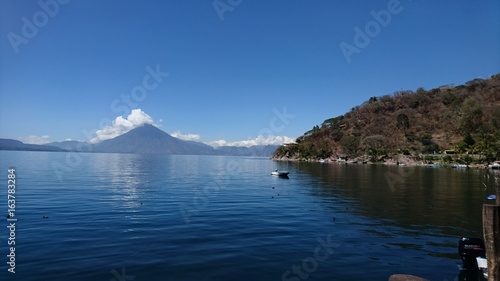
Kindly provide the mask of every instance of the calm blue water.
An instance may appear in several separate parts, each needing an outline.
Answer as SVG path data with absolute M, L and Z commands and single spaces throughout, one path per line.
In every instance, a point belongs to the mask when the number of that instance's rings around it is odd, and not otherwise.
M 0 209 L 4 215 L 0 243 L 0 280 L 320 280 L 387 280 L 391 274 L 400 273 L 416 274 L 431 280 L 454 280 L 460 274 L 456 266 L 460 263 L 456 247 L 460 235 L 481 236 L 481 209 L 487 195 L 494 192 L 486 171 L 391 167 L 371 165 L 353 165 L 275 162 L 264 158 L 201 156 L 104 154 L 82 154 L 0 151 L 0 189 Z M 7 273 L 7 256 L 7 170 L 10 166 L 16 168 L 16 274 Z M 274 178 L 269 173 L 276 168 L 290 170 L 290 179 Z

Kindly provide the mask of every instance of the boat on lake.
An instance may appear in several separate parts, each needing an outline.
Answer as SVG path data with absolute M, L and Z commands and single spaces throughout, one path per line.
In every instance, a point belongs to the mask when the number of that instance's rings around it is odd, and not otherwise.
M 500 161 L 496 161 L 492 164 L 488 165 L 488 168 L 493 169 L 500 169 Z
M 460 169 L 468 169 L 469 167 L 468 165 L 464 164 L 451 164 L 451 168 Z
M 287 171 L 281 171 L 276 169 L 276 170 L 271 173 L 273 176 L 286 177 L 288 176 L 289 172 Z

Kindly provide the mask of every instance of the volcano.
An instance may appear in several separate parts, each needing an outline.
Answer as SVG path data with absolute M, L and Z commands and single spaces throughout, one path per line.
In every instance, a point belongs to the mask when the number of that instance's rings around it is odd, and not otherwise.
M 174 137 L 154 126 L 146 123 L 145 125 L 135 128 L 128 132 L 115 138 L 103 141 L 95 145 L 94 152 L 119 153 L 155 154 L 188 154 L 192 155 L 215 154 L 214 150 L 211 146 L 198 142 L 182 140 Z

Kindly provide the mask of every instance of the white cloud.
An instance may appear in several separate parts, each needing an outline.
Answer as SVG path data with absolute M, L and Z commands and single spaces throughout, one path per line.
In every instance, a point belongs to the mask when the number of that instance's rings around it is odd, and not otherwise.
M 95 137 L 89 141 L 92 143 L 96 143 L 105 140 L 114 138 L 142 125 L 147 124 L 151 124 L 158 127 L 159 125 L 153 119 L 153 118 L 140 109 L 133 109 L 129 115 L 125 118 L 121 116 L 116 117 L 112 124 L 105 127 L 95 132 Z M 284 143 L 292 143 L 296 140 L 287 136 L 275 136 L 271 135 L 267 136 L 260 135 L 254 139 L 249 139 L 245 140 L 228 142 L 228 141 L 222 139 L 204 143 L 215 147 L 226 146 L 235 146 L 248 147 L 256 145 L 280 145 Z M 178 130 L 171 134 L 174 137 L 184 140 L 201 142 L 201 136 L 198 134 L 188 133 L 190 134 L 184 134 Z M 43 136 L 47 138 L 45 142 L 48 142 L 48 136 Z M 162 123 L 161 119 L 157 122 Z
M 226 146 L 227 145 L 227 141 L 223 140 L 215 140 L 217 141 L 206 142 L 206 144 L 207 144 L 214 147 Z
M 38 145 L 49 143 L 51 142 L 50 138 L 48 135 L 40 136 L 31 135 L 29 136 L 20 138 L 23 143 L 30 144 L 40 144 Z
M 183 140 L 194 141 L 199 141 L 200 139 L 201 138 L 199 134 L 183 134 L 178 130 L 171 134 L 172 136 Z
M 273 135 L 267 136 L 260 135 L 254 139 L 242 140 L 240 141 L 228 142 L 224 140 L 219 140 L 207 142 L 207 144 L 215 147 L 224 146 L 239 146 L 248 147 L 256 145 L 280 145 L 284 143 L 292 143 L 296 140 L 287 136 L 271 136 Z
M 118 136 L 123 134 L 137 127 L 139 127 L 145 124 L 150 124 L 155 125 L 153 120 L 151 116 L 150 116 L 140 109 L 133 109 L 126 119 L 119 115 L 112 123 L 112 125 L 107 126 L 95 132 L 96 137 L 90 140 L 91 143 L 96 143 L 104 140 L 111 139 Z

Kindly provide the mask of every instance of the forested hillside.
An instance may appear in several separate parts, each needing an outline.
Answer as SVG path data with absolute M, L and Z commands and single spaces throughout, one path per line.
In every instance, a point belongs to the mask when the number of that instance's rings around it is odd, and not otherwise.
M 408 155 L 415 155 L 441 152 L 448 150 L 463 154 L 480 154 L 487 162 L 500 157 L 500 73 L 488 79 L 475 79 L 459 86 L 444 86 L 430 90 L 420 88 L 415 91 L 399 91 L 392 94 L 379 97 L 372 97 L 362 105 L 354 107 L 346 114 L 325 120 L 321 125 L 317 125 L 296 140 L 296 144 L 289 144 L 278 147 L 274 155 L 274 159 L 319 159 L 336 158 L 342 154 L 350 157 L 365 156 L 369 157 L 374 161 L 388 155 L 402 153 Z

